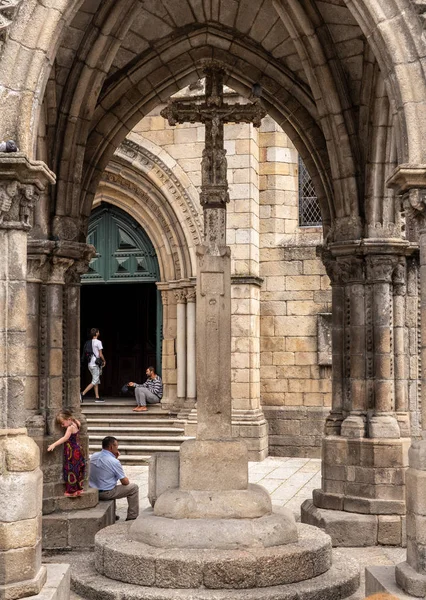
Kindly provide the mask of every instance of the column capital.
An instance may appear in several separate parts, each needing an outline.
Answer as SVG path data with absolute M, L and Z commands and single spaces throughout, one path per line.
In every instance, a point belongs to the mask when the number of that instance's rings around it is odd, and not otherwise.
M 49 284 L 79 284 L 81 275 L 87 271 L 89 263 L 95 252 L 94 247 L 88 244 L 73 242 L 65 242 L 57 241 L 28 239 L 27 263 L 28 269 L 27 280 L 34 282 L 41 282 Z
M 195 303 L 196 301 L 196 287 L 186 288 L 186 302 L 189 303 Z
M 366 258 L 366 267 L 367 281 L 375 283 L 383 282 L 388 283 L 392 283 L 394 271 L 398 264 L 398 257 L 387 255 L 368 255 Z
M 17 152 L 8 153 L 0 152 L 0 229 L 13 229 L 30 230 L 32 213 L 40 194 L 46 189 L 47 185 L 55 182 L 55 176 L 42 161 L 34 161 L 29 159 L 25 153 Z
M 186 302 L 186 290 L 183 288 L 179 289 L 172 290 L 174 291 L 174 293 L 175 299 L 177 304 L 185 304 Z

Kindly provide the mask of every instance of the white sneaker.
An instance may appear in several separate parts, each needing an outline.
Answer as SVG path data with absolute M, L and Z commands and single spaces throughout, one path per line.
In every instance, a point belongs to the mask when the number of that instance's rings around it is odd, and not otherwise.
M 104 403 L 105 401 L 104 399 L 100 398 L 96 398 L 95 401 L 95 403 Z

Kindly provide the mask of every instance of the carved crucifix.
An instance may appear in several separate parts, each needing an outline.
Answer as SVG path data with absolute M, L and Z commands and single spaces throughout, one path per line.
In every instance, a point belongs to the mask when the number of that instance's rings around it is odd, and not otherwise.
M 256 127 L 260 126 L 261 119 L 267 114 L 258 101 L 245 104 L 238 103 L 225 104 L 223 94 L 223 81 L 225 73 L 221 67 L 213 63 L 208 65 L 204 70 L 206 76 L 205 85 L 205 97 L 203 102 L 171 100 L 165 109 L 161 110 L 161 115 L 168 120 L 170 125 L 200 122 L 205 125 L 205 144 L 201 167 L 202 173 L 200 201 L 204 209 L 204 227 L 205 243 L 210 250 L 226 245 L 226 204 L 229 200 L 226 153 L 224 146 L 224 124 L 232 122 L 237 123 L 252 123 Z

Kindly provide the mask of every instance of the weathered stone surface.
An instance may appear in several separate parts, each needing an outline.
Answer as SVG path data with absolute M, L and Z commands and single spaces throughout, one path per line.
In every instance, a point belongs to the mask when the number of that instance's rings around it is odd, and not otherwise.
M 180 490 L 246 490 L 248 483 L 248 462 L 247 447 L 243 441 L 231 440 L 216 441 L 212 440 L 190 440 L 183 443 L 180 450 Z
M 175 488 L 179 487 L 179 455 L 174 453 L 167 452 L 161 453 L 159 452 L 150 457 L 149 467 L 148 490 L 148 497 L 151 505 L 153 507 L 157 499 L 162 493 L 171 488 Z
M 95 536 L 98 531 L 115 523 L 115 509 L 113 501 L 100 501 L 95 508 L 65 512 L 58 512 L 43 516 L 42 537 L 42 545 L 44 550 L 64 550 L 93 548 L 95 544 Z
M 118 600 L 123 593 L 131 600 L 229 600 L 234 598 L 252 600 L 308 600 L 314 596 L 329 600 L 348 597 L 355 592 L 359 585 L 359 573 L 358 566 L 352 561 L 342 557 L 337 552 L 334 556 L 333 565 L 328 571 L 312 580 L 286 585 L 250 589 L 232 590 L 231 588 L 210 590 L 204 588 L 171 590 L 169 587 L 165 589 L 140 587 L 111 580 L 99 574 L 94 570 L 92 558 L 88 555 L 72 556 L 73 568 L 72 573 L 73 589 L 80 595 L 98 599 Z
M 366 596 L 373 596 L 373 594 L 390 594 L 392 598 L 396 598 L 399 600 L 413 600 L 413 596 L 405 593 L 403 591 L 398 585 L 395 579 L 395 567 L 391 566 L 367 566 L 365 572 L 365 592 Z
M 237 549 L 276 546 L 297 542 L 296 524 L 292 512 L 283 508 L 276 508 L 272 514 L 252 519 L 248 518 L 236 519 L 231 517 L 219 519 L 200 518 L 191 520 L 187 519 L 175 519 L 156 516 L 148 511 L 144 511 L 143 515 L 132 524 L 129 535 L 133 540 L 145 543 L 155 547 L 164 548 Z
M 200 519 L 207 518 L 212 519 L 219 518 L 223 519 L 232 518 L 239 519 L 244 518 L 251 519 L 261 517 L 271 513 L 271 500 L 269 494 L 261 485 L 249 484 L 246 489 L 238 490 L 208 491 L 170 489 L 163 493 L 157 501 L 154 508 L 154 515 L 177 519 Z
M 40 524 L 40 517 L 37 518 L 7 523 L 0 523 L 0 551 L 20 548 L 28 546 L 35 546 L 39 534 Z
M 302 522 L 311 524 L 322 529 L 331 537 L 333 546 L 349 547 L 368 546 L 375 546 L 378 542 L 378 517 L 374 515 L 357 514 L 349 512 L 337 510 L 327 510 L 316 507 L 311 500 L 306 500 L 302 505 L 301 509 L 302 513 Z
M 25 435 L 19 436 L 11 436 L 6 439 L 4 448 L 6 455 L 6 465 L 9 472 L 25 472 L 34 471 L 38 466 L 40 461 L 39 450 L 34 441 L 29 437 Z

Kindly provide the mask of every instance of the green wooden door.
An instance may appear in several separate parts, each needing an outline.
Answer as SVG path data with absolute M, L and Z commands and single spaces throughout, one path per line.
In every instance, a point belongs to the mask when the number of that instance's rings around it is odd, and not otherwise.
M 162 316 L 161 295 L 156 289 L 153 296 L 152 287 L 159 279 L 159 267 L 155 250 L 149 238 L 141 226 L 131 217 L 124 212 L 110 205 L 102 205 L 92 213 L 89 224 L 87 242 L 94 245 L 96 249 L 96 256 L 91 260 L 88 271 L 82 278 L 82 328 L 81 333 L 83 342 L 87 335 L 87 328 L 94 326 L 101 328 L 101 336 L 106 352 L 109 341 L 110 358 L 114 361 L 109 374 L 105 372 L 105 384 L 109 375 L 119 382 L 108 384 L 114 395 L 127 376 L 126 368 L 120 365 L 128 365 L 137 358 L 125 355 L 131 352 L 131 345 L 123 332 L 115 331 L 123 321 L 123 311 L 149 310 L 141 307 L 149 307 L 150 314 L 145 317 L 150 320 L 155 319 L 155 332 L 152 336 L 152 327 L 137 325 L 142 323 L 140 314 L 135 314 L 134 323 L 134 344 L 146 361 L 155 362 L 157 370 L 161 375 Z M 136 302 L 132 295 L 146 296 L 147 302 Z M 105 318 L 105 302 L 110 318 Z M 98 321 L 106 322 L 102 330 Z M 126 339 L 119 348 L 120 340 Z M 145 344 L 144 351 L 139 348 Z M 138 284 L 132 287 L 126 284 Z M 147 339 L 135 339 L 139 336 Z M 94 308 L 97 304 L 99 311 Z

